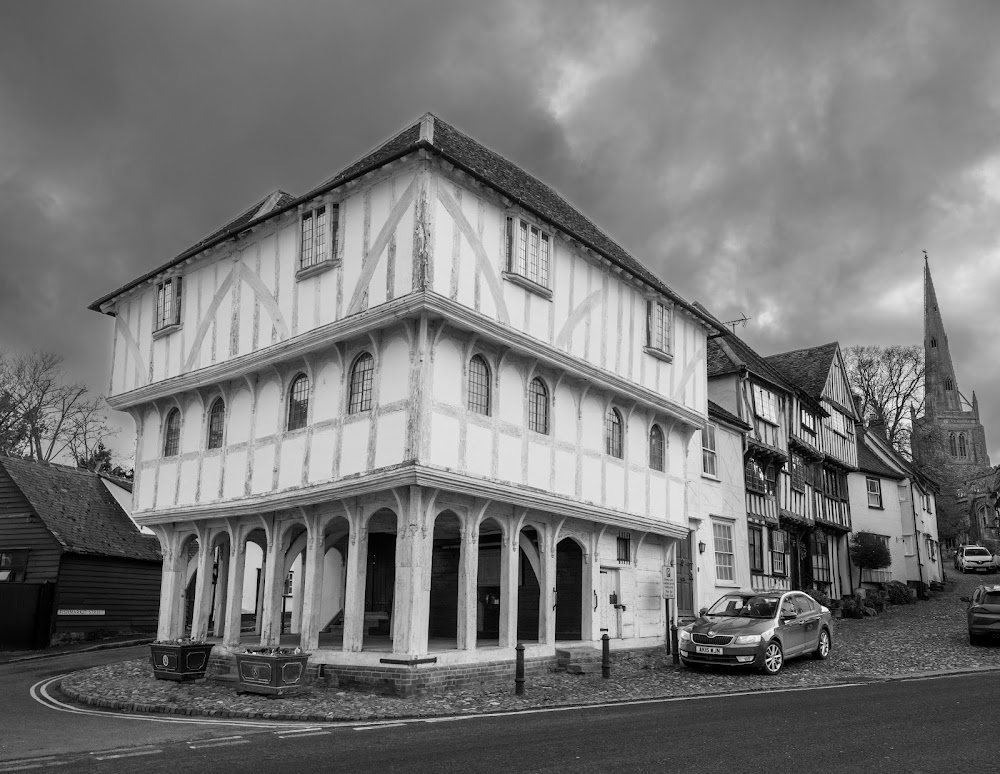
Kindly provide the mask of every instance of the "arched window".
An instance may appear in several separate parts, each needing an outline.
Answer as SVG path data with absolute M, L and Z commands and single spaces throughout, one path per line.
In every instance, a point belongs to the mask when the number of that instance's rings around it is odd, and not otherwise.
M 209 414 L 209 424 L 207 449 L 214 449 L 221 448 L 223 444 L 223 440 L 225 421 L 225 405 L 223 400 L 220 396 L 212 404 Z
M 659 426 L 654 424 L 650 431 L 649 440 L 649 449 L 650 467 L 661 472 L 665 470 L 665 446 L 663 433 Z
M 356 359 L 352 368 L 351 375 L 348 412 L 352 414 L 372 410 L 373 395 L 374 359 L 370 353 L 365 352 Z
M 933 336 L 930 340 L 930 344 L 931 348 L 937 348 L 937 339 Z
M 467 402 L 469 411 L 489 416 L 491 407 L 490 378 L 490 373 L 488 365 L 482 356 L 476 355 L 471 358 L 469 365 L 468 390 L 468 398 Z
M 529 407 L 529 430 L 543 434 L 548 434 L 549 400 L 547 388 L 542 380 L 537 377 L 530 382 L 528 391 Z
M 764 471 L 756 459 L 750 457 L 745 464 L 745 486 L 748 491 L 763 494 L 767 493 L 767 483 Z
M 291 431 L 305 427 L 307 423 L 309 399 L 309 384 L 308 377 L 304 374 L 299 374 L 293 381 L 289 390 L 288 413 L 287 430 Z
M 164 432 L 164 442 L 163 453 L 165 457 L 176 456 L 179 452 L 180 422 L 180 409 L 174 408 L 168 414 L 165 425 Z
M 947 391 L 951 391 L 953 388 L 953 383 L 951 379 L 950 378 L 946 378 L 944 382 L 944 389 Z
M 949 433 L 949 451 L 952 456 L 956 456 L 958 455 L 956 439 L 956 435 L 953 433 Z
M 617 458 L 623 458 L 623 423 L 621 415 L 617 409 L 610 408 L 606 416 L 606 425 L 605 429 L 606 443 L 606 453 Z
M 964 433 L 958 435 L 958 445 L 959 457 L 964 458 L 968 456 L 968 449 L 967 444 L 966 437 Z

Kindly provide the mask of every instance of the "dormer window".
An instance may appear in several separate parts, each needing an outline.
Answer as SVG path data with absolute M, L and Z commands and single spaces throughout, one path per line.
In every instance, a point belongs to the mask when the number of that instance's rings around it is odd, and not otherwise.
M 511 216 L 506 218 L 506 269 L 511 278 L 519 277 L 544 290 L 549 290 L 550 263 L 552 252 L 552 236 L 537 226 L 518 217 Z
M 181 277 L 174 277 L 156 284 L 156 325 L 153 333 L 167 330 L 180 325 L 181 299 Z
M 304 211 L 301 216 L 300 260 L 297 277 L 309 276 L 332 265 L 338 249 L 339 204 L 324 204 Z

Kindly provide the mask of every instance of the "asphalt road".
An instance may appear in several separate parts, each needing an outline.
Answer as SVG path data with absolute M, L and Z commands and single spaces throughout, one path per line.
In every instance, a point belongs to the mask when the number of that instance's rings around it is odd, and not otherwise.
M 756 772 L 760 771 L 903 772 L 907 774 L 993 768 L 997 755 L 993 707 L 1000 684 L 1000 674 L 994 673 L 772 693 L 760 693 L 454 720 L 336 726 L 208 727 L 186 722 L 167 724 L 118 717 L 66 714 L 8 692 L 18 682 L 23 693 L 43 676 L 74 668 L 48 661 L 10 673 L 10 667 L 0 668 L 0 689 L 8 700 L 0 718 L 1 774 L 31 766 L 34 772 L 56 767 L 75 772 L 239 772 L 548 772 Z M 134 658 L 135 654 L 119 652 L 106 658 Z

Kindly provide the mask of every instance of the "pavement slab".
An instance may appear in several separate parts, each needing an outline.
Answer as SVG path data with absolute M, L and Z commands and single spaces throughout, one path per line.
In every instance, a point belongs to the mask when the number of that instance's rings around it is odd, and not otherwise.
M 998 582 L 996 576 L 979 577 L 955 575 L 941 592 L 924 601 L 888 608 L 880 617 L 835 621 L 831 657 L 825 662 L 806 657 L 788 662 L 779 675 L 767 676 L 745 671 L 693 670 L 674 665 L 663 648 L 613 652 L 611 679 L 602 679 L 601 673 L 575 674 L 553 671 L 528 677 L 524 697 L 515 697 L 513 681 L 480 683 L 404 698 L 351 691 L 315 684 L 309 695 L 279 698 L 236 694 L 234 683 L 209 679 L 185 684 L 155 680 L 148 659 L 129 661 L 77 672 L 62 680 L 61 690 L 68 698 L 87 704 L 131 711 L 217 716 L 286 719 L 306 722 L 358 721 L 470 714 L 674 697 L 803 688 L 846 683 L 876 681 L 995 669 L 1000 669 L 1000 645 L 970 646 L 964 605 L 959 598 L 970 594 L 977 584 Z

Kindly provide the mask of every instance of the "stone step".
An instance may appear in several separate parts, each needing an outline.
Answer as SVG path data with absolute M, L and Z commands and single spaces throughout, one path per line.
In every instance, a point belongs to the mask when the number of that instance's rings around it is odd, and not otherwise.
M 571 674 L 588 674 L 600 672 L 602 668 L 601 663 L 587 663 L 586 664 L 572 663 L 566 667 L 566 671 Z

